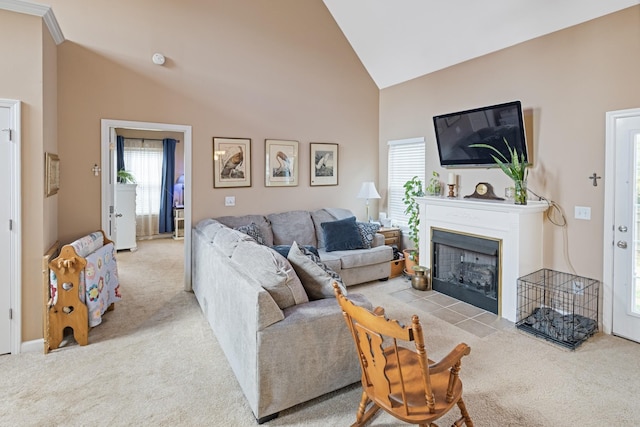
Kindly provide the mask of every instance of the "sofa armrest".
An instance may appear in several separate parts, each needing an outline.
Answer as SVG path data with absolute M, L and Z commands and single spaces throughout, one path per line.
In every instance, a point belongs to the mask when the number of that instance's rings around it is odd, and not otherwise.
M 385 237 L 384 235 L 380 233 L 376 233 L 374 237 L 374 239 L 372 243 L 372 247 L 376 247 L 381 246 L 385 244 Z

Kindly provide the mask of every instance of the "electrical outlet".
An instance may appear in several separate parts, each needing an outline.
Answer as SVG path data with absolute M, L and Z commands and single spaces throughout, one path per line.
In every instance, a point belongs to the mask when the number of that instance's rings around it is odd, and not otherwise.
M 575 206 L 574 209 L 574 215 L 575 219 L 588 220 L 592 219 L 591 218 L 591 208 L 589 207 Z
M 226 196 L 225 199 L 225 206 L 235 206 L 235 196 Z

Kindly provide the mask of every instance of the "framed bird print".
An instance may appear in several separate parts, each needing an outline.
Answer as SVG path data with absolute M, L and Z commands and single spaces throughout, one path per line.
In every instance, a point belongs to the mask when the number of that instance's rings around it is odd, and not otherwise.
M 213 137 L 213 160 L 214 188 L 243 187 L 251 187 L 251 139 L 245 138 L 227 138 Z
M 298 186 L 298 141 L 266 139 L 265 142 L 265 186 Z
M 310 186 L 325 186 L 338 185 L 338 144 L 330 143 L 310 143 Z

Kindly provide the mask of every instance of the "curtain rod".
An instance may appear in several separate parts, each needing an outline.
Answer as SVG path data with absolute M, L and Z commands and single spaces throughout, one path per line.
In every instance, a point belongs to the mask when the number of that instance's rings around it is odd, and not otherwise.
M 146 141 L 144 140 L 151 141 L 162 141 L 165 139 L 147 138 L 142 138 L 128 137 L 124 137 L 125 140 L 139 140 Z M 181 141 L 176 139 L 176 142 L 178 143 Z

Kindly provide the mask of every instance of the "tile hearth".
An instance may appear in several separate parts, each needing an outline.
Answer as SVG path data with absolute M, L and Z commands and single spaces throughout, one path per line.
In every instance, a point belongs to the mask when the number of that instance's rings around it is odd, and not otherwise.
M 501 329 L 514 327 L 513 323 L 492 313 L 435 291 L 419 291 L 412 288 L 409 280 L 395 281 L 393 288 L 389 291 L 389 295 L 417 309 L 439 318 L 464 330 L 478 337 L 483 338 Z M 402 283 L 402 287 L 398 288 L 398 283 Z

